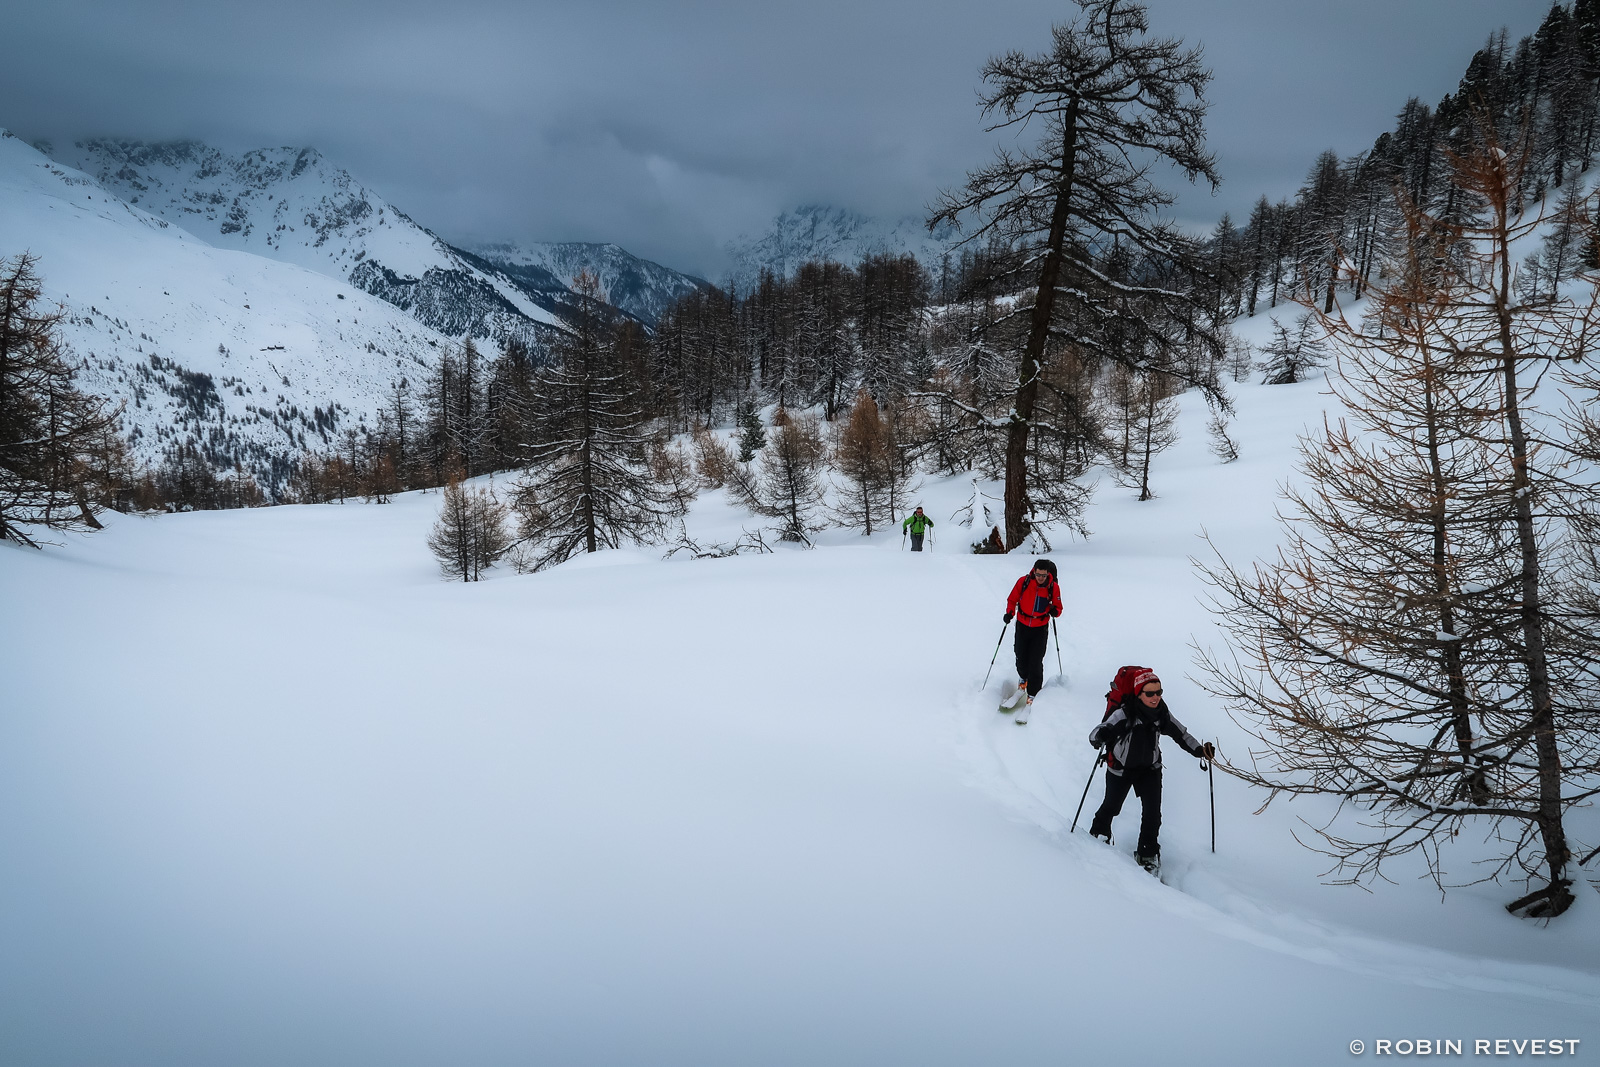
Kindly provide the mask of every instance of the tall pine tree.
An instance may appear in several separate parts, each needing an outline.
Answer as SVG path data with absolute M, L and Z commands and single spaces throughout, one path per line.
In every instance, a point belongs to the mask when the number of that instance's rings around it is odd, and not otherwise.
M 583 270 L 573 284 L 579 303 L 570 334 L 554 344 L 550 361 L 535 374 L 535 438 L 528 463 L 515 487 L 513 506 L 518 515 L 526 568 L 539 569 L 565 561 L 576 553 L 660 540 L 676 504 L 654 481 L 646 461 L 649 438 L 643 427 L 639 400 L 619 365 L 613 329 L 601 314 L 599 284 L 594 275 Z

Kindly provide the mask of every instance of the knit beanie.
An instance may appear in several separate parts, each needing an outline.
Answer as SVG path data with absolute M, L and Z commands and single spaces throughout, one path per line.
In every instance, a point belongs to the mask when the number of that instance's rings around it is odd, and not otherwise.
M 1136 694 L 1141 693 L 1145 685 L 1154 682 L 1159 682 L 1160 680 L 1157 674 L 1152 670 L 1147 669 L 1136 674 L 1133 680 L 1132 691 Z

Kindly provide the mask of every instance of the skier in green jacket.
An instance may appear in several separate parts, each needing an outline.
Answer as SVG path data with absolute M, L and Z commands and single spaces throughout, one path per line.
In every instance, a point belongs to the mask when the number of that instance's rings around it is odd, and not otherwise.
M 911 550 L 915 552 L 922 551 L 923 542 L 925 531 L 934 525 L 932 520 L 924 514 L 923 508 L 919 506 L 902 522 L 903 533 L 909 529 L 911 541 Z

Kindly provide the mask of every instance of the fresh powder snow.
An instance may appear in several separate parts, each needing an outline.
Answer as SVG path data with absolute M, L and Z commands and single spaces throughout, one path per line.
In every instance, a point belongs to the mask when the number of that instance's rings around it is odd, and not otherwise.
M 1160 672 L 1173 713 L 1229 760 L 1248 763 L 1247 739 L 1187 675 L 1192 648 L 1217 642 L 1192 562 L 1214 544 L 1237 564 L 1272 553 L 1278 485 L 1292 478 L 1293 443 L 1329 402 L 1322 382 L 1237 388 L 1239 461 L 1223 466 L 1206 452 L 1203 401 L 1184 396 L 1180 443 L 1156 461 L 1151 502 L 1107 481 L 1086 516 L 1092 538 L 1055 544 L 1067 612 L 1028 726 L 994 710 L 1011 665 L 1008 633 L 987 690 L 981 686 L 1010 587 L 1032 556 L 974 556 L 966 545 L 988 532 L 952 521 L 974 495 L 971 476 L 926 481 L 916 497 L 935 521 L 927 553 L 904 552 L 899 532 L 821 534 L 818 548 L 693 561 L 648 547 L 601 553 L 531 576 L 496 567 L 482 584 L 442 582 L 424 543 L 440 494 L 406 493 L 387 506 L 347 504 L 147 517 L 107 515 L 107 530 L 38 553 L 0 545 L 3 703 L 0 742 L 0 1046 L 16 1064 L 783 1064 L 1346 1063 L 1394 1040 L 1573 1039 L 1580 1058 L 1600 1054 L 1600 897 L 1584 888 L 1571 912 L 1547 926 L 1506 915 L 1512 883 L 1439 892 L 1404 860 L 1372 891 L 1320 884 L 1321 858 L 1294 843 L 1331 812 L 1318 802 L 1275 803 L 1216 773 L 1216 853 L 1211 853 L 1207 775 L 1168 742 L 1161 882 L 1132 862 L 1139 804 L 1130 798 L 1109 848 L 1084 832 L 1104 785 L 1095 778 L 1076 834 L 1067 831 L 1095 759 L 1087 740 L 1117 666 L 1144 663 Z M 728 543 L 762 523 L 719 493 L 703 496 L 686 521 L 696 541 Z M 1471 827 L 1445 851 L 1453 875 L 1489 853 Z M 1600 819 L 1583 809 L 1568 824 L 1578 839 L 1600 837 Z M 1244 327 L 1253 341 L 1271 328 L 1264 314 Z

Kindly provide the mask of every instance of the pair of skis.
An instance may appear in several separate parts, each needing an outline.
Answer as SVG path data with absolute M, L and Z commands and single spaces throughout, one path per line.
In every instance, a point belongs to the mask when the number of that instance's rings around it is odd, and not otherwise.
M 1023 691 L 1020 685 L 1003 697 L 998 709 L 1002 714 L 1015 709 L 1015 722 L 1019 725 L 1027 725 L 1030 709 L 1030 702 L 1023 697 L 1024 702 L 1017 707 L 1018 694 Z M 1053 617 L 1050 621 L 1055 640 L 1058 662 L 1058 679 L 1065 681 L 1064 669 L 1061 663 L 1059 633 Z M 1008 615 L 996 647 L 989 669 L 986 673 L 984 683 L 985 688 L 1007 630 L 1010 624 L 1010 616 Z
M 1025 687 L 1017 686 L 1003 697 L 997 710 L 1002 714 L 1014 712 L 1014 721 L 1019 725 L 1027 725 L 1031 708 L 1031 703 L 1027 698 Z

